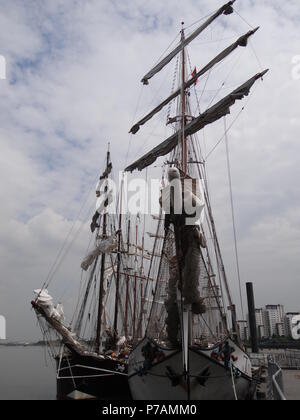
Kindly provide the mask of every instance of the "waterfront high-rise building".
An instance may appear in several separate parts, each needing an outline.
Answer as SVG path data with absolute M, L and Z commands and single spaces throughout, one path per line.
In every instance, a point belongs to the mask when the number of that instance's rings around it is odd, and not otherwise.
M 249 340 L 249 331 L 248 322 L 244 320 L 240 320 L 239 322 L 238 320 L 238 326 L 241 340 L 244 341 L 244 342 Z
M 257 330 L 258 338 L 261 339 L 265 338 L 265 333 L 264 314 L 264 310 L 260 308 L 255 310 L 256 322 L 256 326 Z
M 264 322 L 266 337 L 270 338 L 274 336 L 284 336 L 285 334 L 284 323 L 284 309 L 283 305 L 267 305 L 264 311 L 263 310 L 264 316 Z
M 273 336 L 280 337 L 292 337 L 292 324 L 294 316 L 300 316 L 300 311 L 296 312 L 289 312 L 285 315 L 284 306 L 282 305 L 279 304 L 275 305 L 268 305 L 264 308 L 255 309 L 256 325 L 258 338 L 259 340 L 268 339 L 272 338 Z M 250 337 L 249 317 L 247 314 L 247 321 L 238 321 L 240 333 L 242 340 L 247 341 Z
M 298 312 L 290 312 L 285 315 L 284 324 L 285 331 L 285 335 L 288 337 L 292 337 L 292 321 L 294 317 L 299 316 L 300 316 L 300 311 Z

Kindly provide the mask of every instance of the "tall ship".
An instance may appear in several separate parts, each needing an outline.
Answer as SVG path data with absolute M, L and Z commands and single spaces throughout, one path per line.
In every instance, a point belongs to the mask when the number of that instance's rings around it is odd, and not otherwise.
M 253 398 L 255 387 L 250 359 L 243 346 L 239 334 L 235 305 L 233 301 L 219 242 L 209 193 L 205 157 L 196 133 L 221 119 L 224 119 L 225 133 L 222 139 L 227 140 L 226 116 L 230 114 L 232 106 L 249 95 L 252 86 L 266 74 L 268 69 L 257 73 L 220 100 L 210 104 L 204 112 L 200 101 L 197 115 L 193 114 L 191 103 L 195 85 L 236 49 L 244 48 L 259 28 L 253 28 L 231 44 L 200 70 L 189 68 L 188 47 L 202 32 L 218 19 L 226 19 L 234 13 L 234 1 L 230 1 L 217 10 L 195 30 L 187 35 L 183 23 L 178 45 L 142 78 L 142 84 L 148 85 L 151 79 L 172 61 L 177 59 L 177 74 L 174 80 L 179 80 L 178 87 L 173 89 L 172 93 L 132 127 L 131 134 L 135 134 L 151 119 L 163 109 L 176 101 L 175 115 L 168 117 L 167 124 L 172 127 L 173 133 L 164 141 L 126 168 L 127 172 L 143 171 L 159 159 L 167 155 L 162 165 L 167 177 L 162 187 L 160 200 L 161 210 L 156 235 L 157 239 L 155 252 L 160 254 L 160 263 L 154 266 L 150 276 L 156 279 L 156 287 L 151 296 L 145 296 L 144 305 L 150 305 L 150 314 L 143 340 L 135 343 L 129 357 L 128 377 L 133 400 L 244 400 Z
M 269 70 L 259 71 L 218 101 L 221 88 L 207 106 L 197 95 L 196 86 L 211 76 L 212 71 L 236 50 L 245 48 L 259 28 L 252 28 L 228 46 L 200 70 L 191 66 L 188 48 L 207 28 L 219 19 L 227 19 L 235 12 L 233 0 L 222 6 L 191 31 L 182 24 L 178 45 L 152 68 L 142 79 L 143 85 L 148 85 L 152 79 L 174 60 L 175 70 L 171 94 L 131 127 L 130 134 L 134 137 L 153 118 L 168 108 L 167 125 L 172 132 L 169 137 L 126 168 L 122 173 L 115 201 L 111 182 L 113 167 L 110 150 L 106 153 L 104 166 L 96 190 L 97 206 L 90 225 L 92 241 L 81 263 L 81 287 L 73 319 L 66 321 L 61 303 L 54 304 L 50 288 L 52 275 L 46 279 L 41 289 L 37 289 L 32 304 L 45 338 L 56 362 L 57 378 L 57 395 L 58 399 L 147 400 L 244 400 L 253 398 L 255 387 L 250 359 L 240 339 L 236 310 L 217 232 L 208 184 L 207 159 L 197 133 L 220 120 L 224 119 L 224 134 L 213 150 L 226 138 L 232 125 L 227 126 L 227 117 L 234 106 L 248 96 L 252 88 Z M 153 164 L 161 168 L 159 190 L 150 199 L 158 201 L 158 214 L 131 213 L 123 198 L 127 195 L 125 178 L 139 170 L 148 181 Z M 227 149 L 228 176 L 231 183 L 229 154 Z M 232 218 L 234 223 L 233 199 L 231 193 Z
M 115 194 L 111 186 L 113 166 L 109 149 L 106 155 L 104 170 L 96 187 L 96 211 L 93 216 L 90 226 L 89 248 L 78 267 L 78 273 L 81 267 L 81 285 L 75 311 L 72 320 L 65 320 L 62 303 L 55 304 L 50 292 L 54 273 L 64 259 L 65 249 L 62 248 L 54 265 L 41 289 L 34 290 L 35 296 L 31 303 L 36 315 L 49 350 L 56 363 L 57 399 L 131 400 L 131 395 L 128 383 L 128 357 L 134 342 L 143 336 L 139 329 L 139 323 L 143 319 L 141 299 L 143 295 L 143 283 L 146 279 L 144 271 L 146 267 L 145 261 L 150 261 L 150 252 L 145 249 L 140 226 L 140 216 L 133 217 L 122 214 L 122 201 L 123 181 L 121 181 L 120 190 Z M 73 243 L 71 230 L 67 237 L 67 251 Z

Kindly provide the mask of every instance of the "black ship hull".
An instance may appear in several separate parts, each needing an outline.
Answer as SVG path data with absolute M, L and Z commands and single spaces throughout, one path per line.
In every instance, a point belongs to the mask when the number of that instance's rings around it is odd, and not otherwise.
M 132 399 L 128 383 L 127 365 L 123 364 L 116 360 L 105 358 L 102 359 L 98 357 L 90 355 L 81 355 L 73 353 L 56 358 L 57 368 L 57 399 L 60 400 L 83 398 L 87 399 L 108 400 L 130 400 Z

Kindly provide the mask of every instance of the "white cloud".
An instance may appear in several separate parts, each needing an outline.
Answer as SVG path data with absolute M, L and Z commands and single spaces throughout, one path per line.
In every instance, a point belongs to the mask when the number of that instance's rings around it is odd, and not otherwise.
M 34 335 L 35 328 L 28 311 L 32 288 L 40 285 L 85 197 L 103 166 L 106 143 L 110 141 L 116 169 L 124 166 L 129 142 L 128 131 L 132 123 L 141 88 L 140 79 L 179 32 L 182 19 L 189 25 L 218 7 L 220 0 L 196 2 L 190 0 L 90 1 L 86 2 L 50 0 L 42 3 L 2 1 L 0 15 L 1 53 L 8 61 L 7 81 L 0 81 L 0 140 L 1 144 L 0 189 L 3 199 L 1 205 L 1 283 L 0 310 L 8 319 L 8 335 L 19 336 Z M 300 83 L 292 78 L 292 56 L 299 54 L 298 24 L 299 9 L 297 0 L 283 4 L 279 1 L 245 1 L 236 2 L 236 8 L 253 26 L 262 25 L 251 42 L 263 66 L 272 70 L 258 86 L 245 110 L 232 129 L 229 137 L 232 163 L 233 181 L 243 278 L 255 281 L 260 304 L 283 300 L 290 310 L 297 309 L 297 268 L 299 189 L 297 182 L 299 176 L 298 107 Z M 222 143 L 208 162 L 212 199 L 229 273 L 234 276 L 234 266 L 224 147 Z M 189 48 L 192 64 L 199 68 L 239 35 L 249 30 L 248 25 L 235 15 L 223 18 Z M 214 72 L 207 85 L 208 95 L 204 97 L 203 109 L 218 91 L 225 74 L 231 74 L 219 97 L 258 71 L 260 67 L 250 45 L 246 50 L 238 51 Z M 168 132 L 160 123 L 165 121 L 166 111 L 132 138 L 128 160 L 133 159 L 159 142 Z M 141 115 L 170 92 L 174 68 L 173 64 L 143 89 L 137 116 Z M 76 270 L 89 235 L 86 229 L 72 256 L 72 271 L 66 262 L 62 267 L 54 291 L 59 293 L 66 278 L 80 276 Z M 206 130 L 206 150 L 210 150 L 222 134 L 222 122 Z M 18 303 L 20 317 L 10 326 L 10 318 L 15 312 L 14 301 Z M 233 120 L 244 104 L 238 103 L 227 123 Z M 87 208 L 93 203 L 90 197 Z

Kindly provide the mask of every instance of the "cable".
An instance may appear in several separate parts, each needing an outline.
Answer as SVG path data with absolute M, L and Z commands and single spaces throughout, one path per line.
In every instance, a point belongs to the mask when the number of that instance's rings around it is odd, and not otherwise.
M 226 133 L 224 133 L 220 139 L 211 150 L 207 155 L 205 159 L 206 162 L 208 159 L 213 153 L 223 140 L 225 137 Z M 235 119 L 234 119 L 232 123 L 227 130 L 228 131 L 229 131 L 237 120 L 241 113 L 244 111 L 245 107 L 242 107 L 242 108 Z
M 72 233 L 75 227 L 76 223 L 80 216 L 87 202 L 93 188 L 94 187 L 91 187 L 87 194 L 86 198 L 83 202 L 77 215 L 75 218 L 73 223 L 64 241 L 62 246 L 55 259 L 49 271 L 41 290 L 44 290 L 50 283 L 53 276 L 57 270 L 55 268 L 58 263 L 65 248 L 67 244 L 68 240 Z
M 243 51 L 241 51 L 238 55 L 238 56 L 232 67 L 223 81 L 221 85 L 214 95 L 207 108 L 208 109 L 212 104 L 215 99 L 219 94 L 222 89 L 224 89 L 225 86 L 228 80 L 230 75 L 231 75 L 238 64 L 240 60 L 243 53 Z M 222 64 L 224 64 L 224 62 L 220 62 L 218 67 Z
M 173 40 L 166 49 L 161 55 L 153 66 L 153 67 L 157 65 L 162 59 L 166 54 L 171 47 L 175 42 L 177 38 L 181 35 L 181 31 L 178 33 L 177 34 Z
M 240 13 L 235 9 L 234 8 L 234 12 L 239 16 L 241 20 L 245 23 L 252 29 L 254 29 L 254 26 L 249 23 L 246 19 L 242 17 Z
M 227 132 L 223 134 L 223 135 L 220 139 L 206 156 L 205 161 L 206 162 L 216 149 L 223 140 L 225 137 L 225 136 L 233 126 L 241 114 L 243 112 L 250 101 L 255 92 L 258 87 L 258 85 L 256 85 L 253 90 L 252 93 L 250 93 L 249 97 L 245 104 L 242 108 L 227 130 Z
M 176 80 L 178 76 L 179 68 L 179 56 L 178 54 L 175 66 L 174 74 L 173 79 L 171 93 L 174 93 Z M 175 99 L 169 103 L 167 114 L 167 124 L 169 119 L 171 112 L 172 105 L 175 100 Z
M 184 29 L 187 30 L 199 23 L 205 19 L 209 18 L 211 16 L 215 13 L 216 13 L 218 9 L 216 9 L 216 10 L 211 13 L 210 13 L 207 15 L 199 19 L 193 23 L 189 25 L 189 26 Z
M 142 85 L 141 89 L 140 87 L 140 92 L 137 103 L 136 108 L 135 110 L 132 124 L 134 124 L 137 113 L 141 99 L 144 87 L 144 85 Z M 127 151 L 125 160 L 125 164 L 124 166 L 126 167 L 128 162 L 128 158 L 131 147 L 132 139 L 133 135 L 131 132 L 130 137 L 128 143 Z
M 235 218 L 234 207 L 233 193 L 232 186 L 232 179 L 230 163 L 229 146 L 227 133 L 226 118 L 225 116 L 224 118 L 225 140 L 226 148 L 227 166 L 229 185 L 231 207 L 232 223 L 233 227 L 234 241 L 235 252 L 237 272 L 238 279 L 239 285 L 240 300 L 243 319 L 245 319 L 244 316 L 244 310 L 242 294 L 242 292 L 240 270 L 239 258 L 237 240 L 237 234 Z
M 45 283 L 44 287 L 49 287 L 49 286 L 61 265 L 68 254 L 72 246 L 76 240 L 84 226 L 86 222 L 89 217 L 91 210 L 94 206 L 95 205 L 92 205 L 89 210 L 85 218 L 84 217 L 84 222 L 81 222 L 79 227 L 73 238 L 66 248 L 64 252 L 61 257 L 59 263 L 57 260 L 57 264 L 51 275 L 49 277 L 47 283 Z M 75 226 L 76 222 L 76 219 L 73 225 Z
M 252 40 L 249 40 L 250 46 L 257 61 L 261 72 L 264 70 L 264 69 L 260 60 L 258 56 L 258 54 L 257 54 L 252 42 L 250 41 Z
M 233 388 L 235 399 L 237 401 L 238 401 L 238 397 L 237 395 L 235 383 L 234 378 L 232 363 L 230 363 L 231 375 L 232 380 Z
M 209 160 L 208 159 L 213 153 L 223 140 L 229 131 L 233 126 L 238 119 L 241 114 L 245 109 L 252 97 L 254 93 L 258 86 L 256 86 L 250 95 L 247 101 L 243 107 L 241 109 L 236 117 L 227 129 L 227 130 L 222 136 L 220 139 L 206 156 L 205 161 Z

